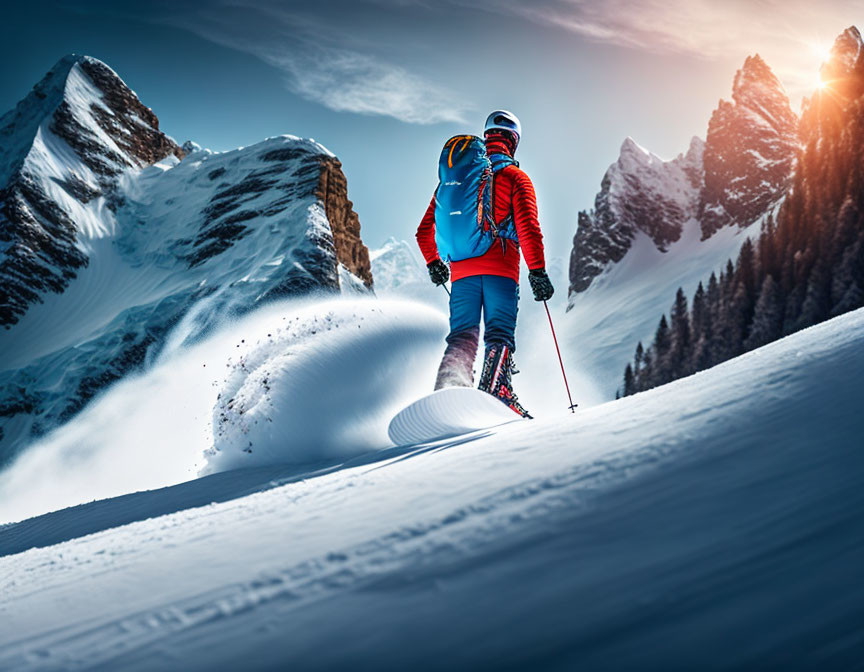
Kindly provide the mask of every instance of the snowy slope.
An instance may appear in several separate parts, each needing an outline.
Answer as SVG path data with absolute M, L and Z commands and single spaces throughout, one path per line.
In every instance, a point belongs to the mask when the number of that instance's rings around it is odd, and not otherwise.
M 84 505 L 0 529 L 0 583 L 0 669 L 201 670 L 355 667 L 385 669 L 855 669 L 862 659 L 864 602 L 860 573 L 864 560 L 861 418 L 857 391 L 864 372 L 864 311 L 857 311 L 812 328 L 687 379 L 558 420 L 518 423 L 481 435 L 424 446 L 394 448 L 318 472 L 287 474 L 283 467 L 221 474 L 169 489 Z
M 371 284 L 368 258 L 338 159 L 319 143 L 285 135 L 225 153 L 214 153 L 187 142 L 183 150 L 158 131 L 158 120 L 112 70 L 94 58 L 66 56 L 18 107 L 0 119 L 0 136 L 13 147 L 0 170 L 0 221 L 9 240 L 0 247 L 0 321 L 5 327 L 0 333 L 0 465 L 6 464 L 32 441 L 68 421 L 108 385 L 151 363 L 163 350 L 199 339 L 220 323 L 274 299 L 315 291 L 366 290 Z
M 596 279 L 587 290 L 571 297 L 567 311 L 561 315 L 560 322 L 567 326 L 562 335 L 572 366 L 594 385 L 603 399 L 613 398 L 617 389 L 621 387 L 624 368 L 631 359 L 637 343 L 647 344 L 653 335 L 661 315 L 668 312 L 678 287 L 682 287 L 687 296 L 692 296 L 700 281 L 706 283 L 712 272 L 719 273 L 729 260 L 736 257 L 741 245 L 748 236 L 759 236 L 761 221 L 743 229 L 727 226 L 707 240 L 702 241 L 699 221 L 694 218 L 685 223 L 681 239 L 669 246 L 667 252 L 661 252 L 647 236 L 641 234 L 636 237 L 624 260 Z

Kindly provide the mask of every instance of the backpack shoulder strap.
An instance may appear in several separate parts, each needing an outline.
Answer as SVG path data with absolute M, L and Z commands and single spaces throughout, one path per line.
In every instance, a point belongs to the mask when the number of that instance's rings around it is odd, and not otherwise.
M 501 241 L 502 251 L 505 251 L 506 245 L 506 240 L 512 240 L 518 247 L 518 235 L 516 231 L 512 208 L 512 203 L 510 213 L 500 222 L 495 221 L 494 214 L 495 201 L 494 186 L 495 179 L 491 181 L 491 211 L 488 219 L 493 236 Z M 506 154 L 493 154 L 488 156 L 492 166 L 492 170 L 493 174 L 498 172 L 511 165 L 519 167 L 519 163 L 512 157 Z

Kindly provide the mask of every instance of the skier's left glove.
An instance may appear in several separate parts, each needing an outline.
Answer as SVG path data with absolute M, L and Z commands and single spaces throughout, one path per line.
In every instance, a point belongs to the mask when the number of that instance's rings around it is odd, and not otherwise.
M 534 269 L 529 271 L 529 281 L 536 301 L 547 301 L 554 295 L 554 289 L 545 269 Z
M 446 283 L 450 276 L 449 270 L 446 264 L 439 258 L 432 261 L 427 266 L 431 280 L 436 285 L 442 285 Z

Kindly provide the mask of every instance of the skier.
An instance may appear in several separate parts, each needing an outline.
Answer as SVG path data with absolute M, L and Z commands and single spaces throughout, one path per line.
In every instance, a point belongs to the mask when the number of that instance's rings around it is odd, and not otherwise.
M 485 358 L 478 388 L 498 398 L 523 417 L 531 417 L 521 405 L 512 387 L 513 359 L 519 290 L 520 247 L 529 270 L 529 281 L 536 301 L 545 301 L 552 297 L 554 290 L 545 268 L 543 239 L 538 220 L 535 193 L 532 182 L 513 157 L 521 138 L 521 125 L 515 114 L 498 109 L 488 116 L 484 127 L 485 151 L 481 140 L 472 136 L 456 136 L 445 145 L 439 164 L 439 185 L 417 231 L 416 237 L 433 283 L 443 285 L 452 277 L 450 297 L 450 332 L 446 340 L 447 346 L 437 374 L 435 390 L 455 386 L 473 387 L 474 381 L 473 367 L 479 342 L 479 328 L 482 310 L 484 322 Z M 472 167 L 486 162 L 476 189 L 471 179 Z M 474 203 L 466 202 L 465 217 L 457 199 L 470 199 L 473 193 Z M 480 156 L 471 156 L 473 147 Z

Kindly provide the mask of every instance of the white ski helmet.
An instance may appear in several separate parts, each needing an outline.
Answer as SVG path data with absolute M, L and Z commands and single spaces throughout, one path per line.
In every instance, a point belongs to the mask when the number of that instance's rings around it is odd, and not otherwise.
M 502 130 L 511 132 L 515 134 L 517 145 L 521 138 L 521 124 L 518 118 L 511 112 L 504 110 L 495 110 L 488 116 L 485 124 L 484 133 L 493 130 Z

